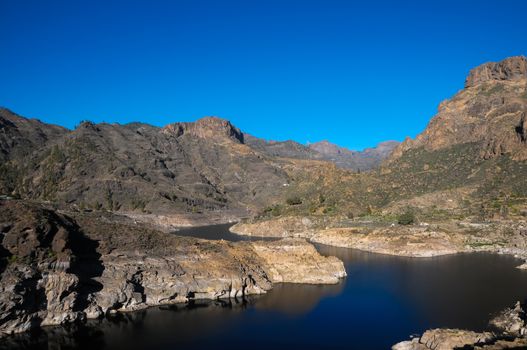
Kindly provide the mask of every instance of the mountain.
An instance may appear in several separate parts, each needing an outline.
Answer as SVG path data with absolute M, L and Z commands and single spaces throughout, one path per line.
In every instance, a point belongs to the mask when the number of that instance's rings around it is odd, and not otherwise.
M 408 139 L 394 149 L 380 168 L 366 174 L 350 174 L 339 169 L 328 169 L 321 166 L 296 174 L 288 194 L 302 199 L 302 204 L 293 206 L 282 204 L 279 210 L 274 211 L 283 215 L 373 215 L 392 215 L 410 207 L 421 212 L 421 216 L 426 219 L 474 217 L 484 219 L 498 216 L 519 217 L 527 212 L 527 137 L 527 85 L 526 58 L 518 55 L 496 63 L 487 63 L 471 70 L 466 79 L 465 87 L 449 99 L 440 104 L 437 112 L 424 131 L 414 139 Z M 337 155 L 346 153 L 330 145 L 323 144 L 323 149 L 328 153 Z
M 457 145 L 473 143 L 479 143 L 478 154 L 486 159 L 501 155 L 508 154 L 515 159 L 526 159 L 527 123 L 527 58 L 523 56 L 515 56 L 496 63 L 487 63 L 471 70 L 465 82 L 465 88 L 456 94 L 452 99 L 442 102 L 439 106 L 437 115 L 433 117 L 426 129 L 413 140 L 407 139 L 393 154 L 391 159 L 397 159 L 406 151 L 414 149 L 423 148 L 428 151 L 444 149 Z
M 125 125 L 84 122 L 73 131 L 21 117 L 5 109 L 0 110 L 0 141 L 2 161 L 0 165 L 0 192 L 29 199 L 50 201 L 89 210 L 100 209 L 139 214 L 173 215 L 177 213 L 215 213 L 225 220 L 263 212 L 273 216 L 290 213 L 358 215 L 378 211 L 391 212 L 407 206 L 419 207 L 435 215 L 445 208 L 451 212 L 487 216 L 506 211 L 518 214 L 524 210 L 523 198 L 527 198 L 527 114 L 527 65 L 525 56 L 517 56 L 495 63 L 486 63 L 470 71 L 462 90 L 441 104 L 426 129 L 413 140 L 409 138 L 399 145 L 395 142 L 387 142 L 361 152 L 351 151 L 324 141 L 306 146 L 293 141 L 275 142 L 262 140 L 244 133 L 227 121 L 219 118 L 207 117 L 192 123 L 174 123 L 161 128 L 139 123 Z M 366 174 L 358 174 L 357 170 L 372 169 Z M 381 168 L 374 168 L 383 160 Z
M 243 144 L 243 134 L 226 120 L 210 117 L 202 119 L 194 123 L 174 123 L 161 128 L 139 123 L 125 125 L 84 122 L 72 131 L 26 119 L 4 109 L 2 113 L 2 148 L 9 156 L 0 168 L 0 189 L 2 193 L 20 196 L 26 198 L 66 203 L 85 209 L 102 209 L 144 213 L 158 213 L 216 211 L 232 212 L 235 217 L 244 216 L 252 207 L 259 207 L 279 196 L 283 184 L 288 182 L 288 175 L 282 168 L 281 164 Z
M 389 141 L 383 142 L 372 148 L 368 148 L 362 151 L 353 151 L 329 142 L 325 140 L 305 146 L 297 142 L 289 140 L 285 141 L 268 141 L 245 134 L 245 143 L 254 149 L 273 157 L 279 157 L 301 159 L 320 160 L 329 161 L 335 163 L 339 168 L 357 171 L 366 170 L 371 170 L 379 166 L 382 161 L 388 157 L 391 152 L 400 142 L 395 141 Z
M 399 145 L 399 142 L 395 141 L 388 141 L 380 143 L 375 147 L 366 149 L 362 151 L 353 151 L 326 141 L 328 140 L 324 140 L 319 142 L 310 144 L 308 147 L 312 150 L 317 152 L 322 155 L 322 159 L 334 162 L 339 167 L 358 171 L 363 170 L 370 170 L 376 168 L 384 159 L 388 157 L 393 149 Z
M 486 63 L 471 70 L 465 82 L 465 88 L 439 105 L 438 111 L 424 131 L 413 140 L 408 139 L 395 149 L 381 169 L 382 182 L 391 184 L 391 192 L 387 199 L 406 198 L 403 203 L 424 207 L 431 211 L 443 207 L 462 215 L 485 217 L 519 215 L 526 211 L 527 185 L 527 144 L 526 140 L 527 98 L 527 59 L 522 55 L 497 62 Z M 392 207 L 398 204 L 390 203 Z
M 252 148 L 267 155 L 275 157 L 302 159 L 323 159 L 322 155 L 315 151 L 295 141 L 290 140 L 284 141 L 268 141 L 245 133 L 245 143 Z
M 16 158 L 21 158 L 46 145 L 48 141 L 64 135 L 68 129 L 58 126 L 44 123 L 36 119 L 27 119 L 17 115 L 4 108 L 0 108 L 0 160 L 3 162 Z
M 285 187 L 291 182 L 290 171 L 296 167 L 296 160 L 311 161 L 334 161 L 338 166 L 349 167 L 356 158 L 372 159 L 368 164 L 359 163 L 362 169 L 368 169 L 379 163 L 380 156 L 343 150 L 348 155 L 338 159 L 293 141 L 270 142 L 245 134 L 228 121 L 215 117 L 206 117 L 191 123 L 182 122 L 170 124 L 161 128 L 142 123 L 118 124 L 83 122 L 72 130 L 22 117 L 6 109 L 0 109 L 0 156 L 3 160 L 0 166 L 0 193 L 76 206 L 81 209 L 96 210 L 101 209 L 146 214 L 158 214 L 215 212 L 220 216 L 241 217 L 283 199 Z M 308 162 L 299 167 L 310 167 Z

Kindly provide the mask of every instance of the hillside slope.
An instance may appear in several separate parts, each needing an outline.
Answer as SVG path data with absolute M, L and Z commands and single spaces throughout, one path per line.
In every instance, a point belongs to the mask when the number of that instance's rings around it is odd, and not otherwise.
M 65 203 L 83 208 L 127 211 L 165 213 L 175 212 L 230 211 L 237 216 L 246 215 L 248 210 L 273 200 L 278 196 L 283 184 L 288 182 L 288 176 L 279 162 L 254 150 L 243 144 L 243 134 L 227 121 L 216 118 L 204 118 L 194 123 L 176 123 L 160 128 L 138 123 L 124 125 L 84 122 L 71 131 L 31 121 L 3 110 L 3 114 L 9 116 L 9 128 L 2 128 L 5 144 L 13 146 L 5 152 L 10 156 L 2 164 L 0 185 L 3 193 L 27 198 Z

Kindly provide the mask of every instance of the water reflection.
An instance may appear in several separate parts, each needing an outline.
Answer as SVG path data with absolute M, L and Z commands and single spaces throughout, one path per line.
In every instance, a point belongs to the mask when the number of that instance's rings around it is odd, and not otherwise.
M 366 291 L 373 295 L 378 292 L 397 298 L 397 303 L 404 306 L 425 327 L 453 327 L 486 330 L 488 321 L 494 314 L 517 300 L 523 301 L 527 296 L 527 271 L 515 269 L 522 262 L 510 256 L 485 253 L 470 253 L 428 258 L 410 258 L 376 254 L 355 250 L 318 245 L 318 250 L 325 255 L 335 255 L 344 261 L 348 275 L 348 286 L 344 293 Z
M 291 316 L 300 316 L 309 312 L 316 308 L 322 299 L 336 296 L 342 293 L 345 285 L 344 280 L 340 283 L 335 285 L 315 285 L 293 284 L 281 284 L 275 285 L 272 291 L 258 299 L 258 302 L 254 304 L 255 309 L 259 310 L 276 312 Z

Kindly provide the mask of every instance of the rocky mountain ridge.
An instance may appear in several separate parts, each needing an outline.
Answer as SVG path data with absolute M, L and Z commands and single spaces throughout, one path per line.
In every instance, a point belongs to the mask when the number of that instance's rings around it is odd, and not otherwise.
M 246 215 L 251 206 L 257 206 L 279 196 L 279 188 L 289 179 L 279 164 L 243 144 L 243 134 L 227 121 L 216 118 L 205 118 L 195 123 L 177 123 L 160 128 L 138 123 L 124 125 L 84 122 L 71 132 L 61 128 L 59 132 L 45 134 L 39 131 L 45 126 L 55 131 L 55 127 L 35 122 L 30 122 L 31 132 L 25 131 L 28 120 L 3 109 L 2 120 L 8 120 L 13 127 L 0 129 L 3 135 L 5 152 L 11 157 L 0 165 L 0 192 L 4 194 L 71 204 L 81 208 L 148 213 L 155 212 L 159 214 L 170 212 L 197 214 L 204 211 L 213 212 L 220 210 L 238 217 Z M 31 135 L 50 135 L 34 146 L 30 141 L 15 142 L 24 131 L 30 140 L 40 140 Z
M 325 140 L 314 143 L 310 143 L 306 146 L 292 140 L 284 141 L 268 141 L 254 137 L 250 135 L 246 135 L 245 139 L 247 144 L 251 147 L 271 156 L 309 160 L 320 160 L 332 162 L 340 168 L 355 171 L 368 171 L 377 168 L 383 160 L 387 158 L 391 152 L 399 143 L 398 141 L 387 141 L 379 143 L 377 146 L 365 149 L 361 151 L 354 151 L 337 145 Z
M 527 79 L 527 58 L 524 56 L 516 56 L 507 58 L 499 62 L 490 62 L 479 66 L 471 70 L 465 82 L 465 88 L 469 88 L 488 81 L 510 81 Z
M 383 160 L 387 158 L 395 148 L 399 145 L 399 141 L 387 141 L 379 143 L 377 146 L 365 149 L 361 151 L 353 151 L 343 147 L 341 147 L 326 140 L 309 144 L 308 147 L 323 155 L 323 159 L 334 162 L 338 166 L 344 169 L 348 169 L 358 171 L 365 171 L 377 168 Z
M 413 140 L 407 139 L 394 151 L 388 161 L 399 158 L 405 151 L 421 148 L 431 151 L 448 148 L 459 144 L 480 143 L 480 156 L 487 158 L 507 154 L 511 155 L 514 159 L 525 160 L 527 156 L 525 136 L 525 130 L 527 115 L 527 58 L 523 56 L 516 56 L 497 63 L 488 63 L 471 70 L 466 80 L 465 88 L 450 99 L 444 101 L 439 105 L 438 112 L 431 120 L 426 129 Z
M 83 122 L 71 131 L 60 127 L 21 117 L 6 109 L 0 109 L 0 145 L 4 161 L 0 166 L 0 194 L 65 203 L 82 209 L 119 211 L 132 213 L 164 215 L 168 213 L 177 213 L 191 217 L 206 213 L 214 220 L 224 221 L 228 218 L 245 216 L 284 198 L 283 188 L 292 180 L 285 169 L 288 164 L 294 166 L 296 159 L 311 161 L 339 161 L 292 141 L 270 143 L 243 133 L 228 121 L 215 117 L 206 117 L 192 123 L 184 122 L 170 124 L 162 128 L 141 123 L 117 124 Z M 379 157 L 376 153 L 363 169 L 379 164 Z

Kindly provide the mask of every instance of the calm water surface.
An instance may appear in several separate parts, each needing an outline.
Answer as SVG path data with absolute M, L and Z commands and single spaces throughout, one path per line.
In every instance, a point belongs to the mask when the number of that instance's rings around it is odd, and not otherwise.
M 437 258 L 415 259 L 388 256 L 362 252 L 356 250 L 318 246 L 321 254 L 337 256 L 345 262 L 348 277 L 337 285 L 321 286 L 285 284 L 278 285 L 266 295 L 228 302 L 200 302 L 195 304 L 153 308 L 137 312 L 122 314 L 103 320 L 90 321 L 85 325 L 77 325 L 66 328 L 54 327 L 34 334 L 8 338 L 0 346 L 6 348 L 27 348 L 146 349 L 321 349 L 389 349 L 392 344 L 431 327 L 454 327 L 482 330 L 486 328 L 488 319 L 499 310 L 527 297 L 527 272 L 513 268 L 520 262 L 512 257 L 489 254 L 462 254 Z M 179 231 L 176 233 L 215 239 L 232 239 L 226 224 L 212 227 Z

